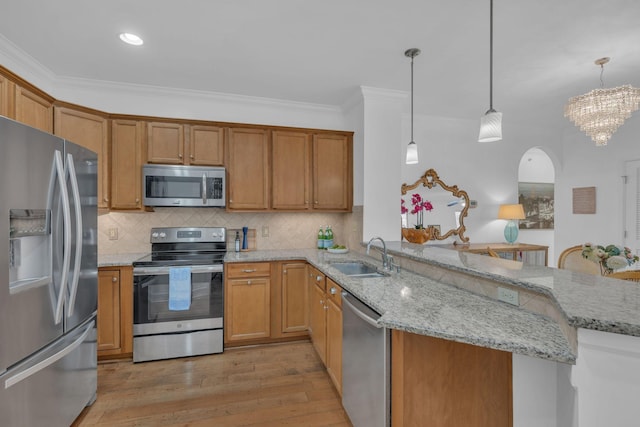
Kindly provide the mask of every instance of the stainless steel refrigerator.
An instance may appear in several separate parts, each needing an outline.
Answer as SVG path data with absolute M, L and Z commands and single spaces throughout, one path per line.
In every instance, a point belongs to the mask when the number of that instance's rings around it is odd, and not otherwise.
M 0 116 L 0 423 L 4 426 L 69 426 L 85 407 L 95 400 L 97 385 L 97 336 L 96 329 L 97 293 L 97 155 L 91 151 L 70 142 Z

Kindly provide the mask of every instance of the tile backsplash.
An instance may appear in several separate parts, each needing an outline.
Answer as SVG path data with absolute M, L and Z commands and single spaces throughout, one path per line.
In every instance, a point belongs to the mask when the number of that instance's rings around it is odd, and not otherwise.
M 246 226 L 256 230 L 256 249 L 286 249 L 313 248 L 316 244 L 317 233 L 320 226 L 331 225 L 335 236 L 334 240 L 336 244 L 344 244 L 355 249 L 360 243 L 362 236 L 362 206 L 355 206 L 352 213 L 279 213 L 268 212 L 230 213 L 218 208 L 156 208 L 154 212 L 127 213 L 123 212 L 113 212 L 98 216 L 98 250 L 99 254 L 142 253 L 150 251 L 150 228 L 155 227 L 193 227 L 218 226 L 233 230 Z M 110 230 L 117 230 L 117 240 L 109 240 Z M 263 226 L 268 228 L 268 237 L 263 236 Z

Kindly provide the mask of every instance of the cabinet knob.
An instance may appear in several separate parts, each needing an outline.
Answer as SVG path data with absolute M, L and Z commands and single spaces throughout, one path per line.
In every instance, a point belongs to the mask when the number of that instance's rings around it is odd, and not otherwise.
M 287 274 L 287 271 L 285 270 L 284 269 L 283 274 Z
M 245 273 L 252 273 L 258 271 L 255 269 L 243 269 L 245 270 L 241 270 Z
M 324 300 L 320 300 L 320 305 L 324 306 Z
M 318 275 L 317 277 L 316 275 L 316 281 L 319 282 L 322 280 L 322 276 Z
M 192 159 L 194 159 L 195 158 L 193 154 L 191 154 L 190 157 Z
M 108 197 L 104 197 L 103 200 L 104 202 L 108 202 L 109 201 Z
M 316 199 L 314 203 L 317 204 L 318 204 L 318 201 Z
M 114 283 L 118 281 L 118 278 L 115 276 L 112 277 L 112 282 L 114 282 Z
M 336 288 L 335 287 L 331 287 L 330 289 L 330 293 L 331 295 L 335 295 L 337 292 Z
M 177 156 L 181 159 L 184 157 L 182 156 L 184 155 L 180 154 Z
M 251 285 L 251 280 L 248 280 L 247 283 L 249 285 Z

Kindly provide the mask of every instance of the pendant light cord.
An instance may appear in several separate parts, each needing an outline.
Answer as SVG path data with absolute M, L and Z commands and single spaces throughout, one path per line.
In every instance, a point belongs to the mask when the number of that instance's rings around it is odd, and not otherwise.
M 490 0 L 490 86 L 489 84 L 490 90 L 490 111 L 494 110 L 493 109 L 493 103 L 492 105 L 493 98 L 492 93 L 493 95 L 493 0 Z
M 411 142 L 414 142 L 414 138 L 413 134 L 414 126 L 413 121 L 414 119 L 413 115 L 415 114 L 413 113 L 414 107 L 414 96 L 413 77 L 414 73 L 413 69 L 414 61 L 414 56 L 412 56 L 411 59 Z

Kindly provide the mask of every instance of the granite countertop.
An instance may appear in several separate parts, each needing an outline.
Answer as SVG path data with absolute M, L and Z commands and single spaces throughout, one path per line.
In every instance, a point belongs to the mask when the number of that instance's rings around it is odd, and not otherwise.
M 277 250 L 228 253 L 224 262 L 250 262 L 288 260 L 295 259 L 306 260 L 342 286 L 346 290 L 383 315 L 379 320 L 380 326 L 430 336 L 567 363 L 575 363 L 575 355 L 568 341 L 557 324 L 553 320 L 474 293 L 441 283 L 408 271 L 402 271 L 386 277 L 361 279 L 346 276 L 331 266 L 333 262 L 358 260 L 379 268 L 381 263 L 375 258 L 352 252 L 341 255 L 330 254 L 312 249 L 304 250 Z
M 149 254 L 147 253 L 126 253 L 122 254 L 98 254 L 98 267 L 130 266 L 131 266 L 133 262 Z
M 434 245 L 419 245 L 403 242 L 387 242 L 387 249 L 389 253 L 507 284 L 547 295 L 555 301 L 571 326 L 640 337 L 640 285 L 635 282 L 614 279 L 541 266 L 535 266 L 452 250 L 447 250 Z

